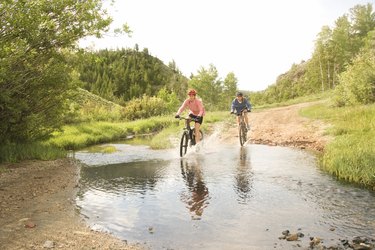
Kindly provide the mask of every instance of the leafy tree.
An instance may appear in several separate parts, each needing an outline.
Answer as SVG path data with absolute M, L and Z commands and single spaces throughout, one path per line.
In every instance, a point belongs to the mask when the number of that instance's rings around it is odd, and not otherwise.
M 66 57 L 67 51 L 75 48 L 78 39 L 88 35 L 100 36 L 102 32 L 106 30 L 111 21 L 106 15 L 100 0 L 94 0 L 80 1 L 76 0 L 56 1 L 45 0 L 11 1 L 1 1 L 0 8 L 0 119 L 0 141 L 5 142 L 24 142 L 43 138 L 60 125 L 61 119 L 68 90 L 74 88 L 70 83 L 70 63 Z
M 207 70 L 203 66 L 198 70 L 198 74 L 193 76 L 189 83 L 191 87 L 197 90 L 198 94 L 203 100 L 207 108 L 213 110 L 218 109 L 217 105 L 220 101 L 221 94 L 223 89 L 222 82 L 219 78 L 217 69 L 212 63 Z
M 229 72 L 223 82 L 223 91 L 222 95 L 223 103 L 223 109 L 225 109 L 229 107 L 231 102 L 233 99 L 238 88 L 237 87 L 238 80 L 233 72 Z
M 365 46 L 359 55 L 355 59 L 353 64 L 348 67 L 347 71 L 343 72 L 340 76 L 340 85 L 335 89 L 334 98 L 335 103 L 337 106 L 352 105 L 363 104 L 367 104 L 375 102 L 375 46 L 370 46 L 375 44 L 375 30 L 369 34 L 366 42 L 368 46 Z

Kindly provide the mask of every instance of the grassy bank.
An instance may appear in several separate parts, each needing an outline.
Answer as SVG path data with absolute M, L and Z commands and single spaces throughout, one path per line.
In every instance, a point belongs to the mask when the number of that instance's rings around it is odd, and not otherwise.
M 299 97 L 282 102 L 278 103 L 267 104 L 259 105 L 253 105 L 253 109 L 258 110 L 264 110 L 270 108 L 278 107 L 282 107 L 301 103 L 310 102 L 328 99 L 331 95 L 332 95 L 333 91 L 326 91 L 326 92 Z
M 132 135 L 137 135 L 153 133 L 157 133 L 152 139 L 150 145 L 156 149 L 171 147 L 170 136 L 174 136 L 179 135 L 179 131 L 183 129 L 183 122 L 175 119 L 171 116 L 160 116 L 128 122 L 93 122 L 70 125 L 64 126 L 62 131 L 54 134 L 53 138 L 51 138 L 46 144 L 69 150 L 74 150 L 96 144 L 120 140 Z M 207 129 L 209 124 L 226 119 L 229 115 L 224 115 L 228 112 L 213 112 L 205 116 L 203 129 Z
M 131 136 L 145 134 L 155 134 L 150 141 L 150 146 L 155 149 L 159 149 L 172 147 L 171 137 L 179 137 L 184 125 L 183 121 L 175 120 L 172 115 L 169 116 L 161 116 L 127 122 L 112 122 L 98 121 L 86 122 L 75 124 L 65 125 L 60 132 L 55 132 L 52 138 L 47 141 L 40 143 L 3 145 L 0 149 L 0 162 L 14 162 L 31 159 L 50 160 L 65 157 L 67 150 L 77 150 L 92 145 L 119 140 Z M 211 112 L 205 116 L 202 128 L 206 133 L 213 123 L 227 119 L 229 115 L 225 112 Z
M 113 141 L 126 138 L 128 136 L 133 135 L 146 134 L 156 132 L 170 126 L 175 122 L 172 117 L 156 117 L 128 122 L 92 122 L 68 125 L 64 126 L 61 132 L 55 133 L 51 139 L 46 144 L 69 150 L 76 150 L 88 146 L 101 143 Z
M 307 117 L 317 119 L 321 119 L 333 125 L 327 132 L 335 138 L 330 144 L 326 146 L 324 154 L 321 160 L 321 164 L 322 168 L 341 179 L 352 182 L 371 187 L 375 190 L 375 105 L 360 106 L 340 108 L 333 108 L 328 106 L 328 104 L 320 104 L 301 110 L 301 114 Z
M 66 150 L 51 145 L 47 145 L 40 143 L 26 143 L 24 144 L 8 144 L 0 146 L 0 162 L 16 162 L 24 160 L 51 160 L 64 157 L 66 156 Z

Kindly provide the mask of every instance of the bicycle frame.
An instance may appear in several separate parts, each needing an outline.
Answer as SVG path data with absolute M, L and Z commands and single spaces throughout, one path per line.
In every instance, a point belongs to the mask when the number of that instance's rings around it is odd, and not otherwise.
M 195 145 L 196 144 L 195 137 L 195 128 L 190 126 L 190 121 L 197 121 L 197 120 L 191 117 L 186 118 L 182 117 L 179 118 L 185 120 L 185 127 L 183 128 L 183 132 L 180 143 L 180 156 L 182 157 L 186 154 L 188 145 L 190 147 Z M 201 137 L 201 139 L 203 139 L 203 135 L 202 131 L 200 131 Z

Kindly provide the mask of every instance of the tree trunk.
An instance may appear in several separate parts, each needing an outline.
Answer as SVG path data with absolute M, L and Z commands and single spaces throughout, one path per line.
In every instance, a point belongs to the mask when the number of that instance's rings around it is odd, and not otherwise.
M 320 68 L 321 80 L 321 84 L 322 92 L 324 92 L 324 80 L 323 69 L 321 60 L 321 56 L 319 53 L 319 64 Z

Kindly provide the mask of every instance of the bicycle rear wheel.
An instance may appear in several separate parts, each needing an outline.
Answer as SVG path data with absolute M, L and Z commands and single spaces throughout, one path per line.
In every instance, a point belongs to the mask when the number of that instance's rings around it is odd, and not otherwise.
M 183 133 L 181 138 L 180 145 L 180 157 L 182 157 L 186 154 L 188 145 L 189 135 L 188 133 Z
M 247 130 L 244 124 L 241 124 L 239 128 L 239 135 L 240 145 L 243 146 L 247 140 Z

